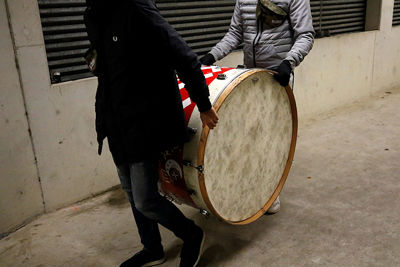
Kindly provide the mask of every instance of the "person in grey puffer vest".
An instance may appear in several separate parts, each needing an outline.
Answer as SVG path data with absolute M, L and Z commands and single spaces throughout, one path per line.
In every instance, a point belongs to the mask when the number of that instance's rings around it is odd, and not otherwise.
M 213 47 L 210 52 L 200 59 L 200 62 L 205 65 L 212 65 L 214 62 L 223 58 L 243 43 L 244 61 L 245 68 L 266 68 L 271 70 L 275 70 L 278 74 L 273 77 L 284 86 L 288 85 L 291 73 L 295 67 L 299 65 L 312 48 L 314 41 L 314 30 L 312 24 L 312 19 L 309 0 L 237 0 L 229 30 L 220 42 Z
M 213 47 L 210 52 L 201 58 L 200 61 L 203 65 L 212 65 L 215 61 L 223 58 L 243 43 L 244 61 L 245 68 L 265 68 L 276 72 L 274 78 L 283 86 L 287 86 L 294 68 L 299 65 L 312 48 L 314 41 L 314 30 L 312 24 L 312 19 L 309 0 L 237 0 L 234 11 L 229 30 L 220 42 Z M 267 212 L 266 214 L 274 214 L 280 210 L 280 202 L 279 195 Z

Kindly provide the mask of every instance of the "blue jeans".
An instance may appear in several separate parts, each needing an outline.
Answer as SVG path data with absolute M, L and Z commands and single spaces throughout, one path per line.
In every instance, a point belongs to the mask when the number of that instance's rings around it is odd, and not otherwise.
M 188 239 L 196 226 L 192 220 L 187 219 L 179 209 L 175 205 L 159 194 L 157 185 L 158 177 L 158 160 L 146 160 L 140 162 L 118 165 L 117 169 L 121 184 L 128 197 L 137 226 L 141 241 L 145 248 L 149 250 L 156 251 L 162 250 L 161 240 L 158 223 L 171 231 L 178 237 L 184 240 Z

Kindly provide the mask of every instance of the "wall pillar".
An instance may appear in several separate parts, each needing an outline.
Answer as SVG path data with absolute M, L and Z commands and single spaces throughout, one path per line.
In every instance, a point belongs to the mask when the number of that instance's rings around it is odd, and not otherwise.
M 22 90 L 21 77 L 18 71 L 20 67 L 16 54 L 17 54 L 16 43 L 21 43 L 22 40 L 14 35 L 16 29 L 10 26 L 11 13 L 7 2 L 0 0 L 0 112 L 0 211 L 0 237 L 6 233 L 15 229 L 20 225 L 38 215 L 44 212 L 43 200 L 35 157 L 33 150 L 33 146 L 27 114 L 24 91 Z M 26 29 L 21 29 L 23 33 Z M 21 20 L 26 18 L 20 17 Z

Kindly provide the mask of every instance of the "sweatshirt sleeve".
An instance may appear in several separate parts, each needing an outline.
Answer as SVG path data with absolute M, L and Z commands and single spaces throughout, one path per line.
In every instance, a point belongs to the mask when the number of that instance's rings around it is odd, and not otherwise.
M 190 97 L 197 105 L 200 112 L 207 111 L 212 108 L 209 99 L 209 90 L 205 78 L 201 69 L 201 64 L 197 58 L 197 54 L 193 52 L 193 51 L 176 31 L 161 15 L 151 0 L 131 0 L 135 8 L 135 13 L 139 16 L 139 20 L 143 22 L 143 26 L 147 28 L 158 42 L 159 46 L 163 53 L 167 53 L 170 59 L 169 62 L 176 71 L 181 81 L 185 84 L 185 88 L 188 92 Z
M 215 60 L 219 60 L 223 58 L 235 49 L 242 43 L 243 39 L 243 22 L 239 5 L 239 1 L 236 1 L 236 3 L 230 26 L 228 31 L 220 42 L 213 47 L 210 52 L 213 56 Z
M 285 60 L 287 60 L 291 63 L 293 67 L 298 66 L 303 60 L 305 56 L 309 53 L 313 46 L 314 40 L 314 34 L 315 34 L 312 23 L 312 19 L 309 0 L 292 0 L 290 4 L 290 14 L 289 12 L 291 26 L 293 30 L 294 43 Z

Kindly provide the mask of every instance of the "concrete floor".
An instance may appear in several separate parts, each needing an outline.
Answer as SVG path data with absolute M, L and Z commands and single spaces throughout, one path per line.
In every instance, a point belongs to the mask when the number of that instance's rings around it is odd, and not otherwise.
M 392 90 L 375 96 L 346 108 L 320 115 L 318 119 L 305 121 L 300 129 L 294 165 L 281 196 L 282 210 L 274 216 L 265 216 L 252 224 L 240 227 L 228 225 L 213 218 L 205 219 L 195 210 L 189 207 L 181 207 L 185 214 L 192 218 L 206 230 L 207 238 L 200 266 L 400 266 L 400 90 Z M 0 266 L 116 266 L 141 247 L 129 207 L 121 190 L 116 190 L 79 204 L 43 216 L 0 241 Z M 165 229 L 161 229 L 168 261 L 162 266 L 177 266 L 181 242 Z

